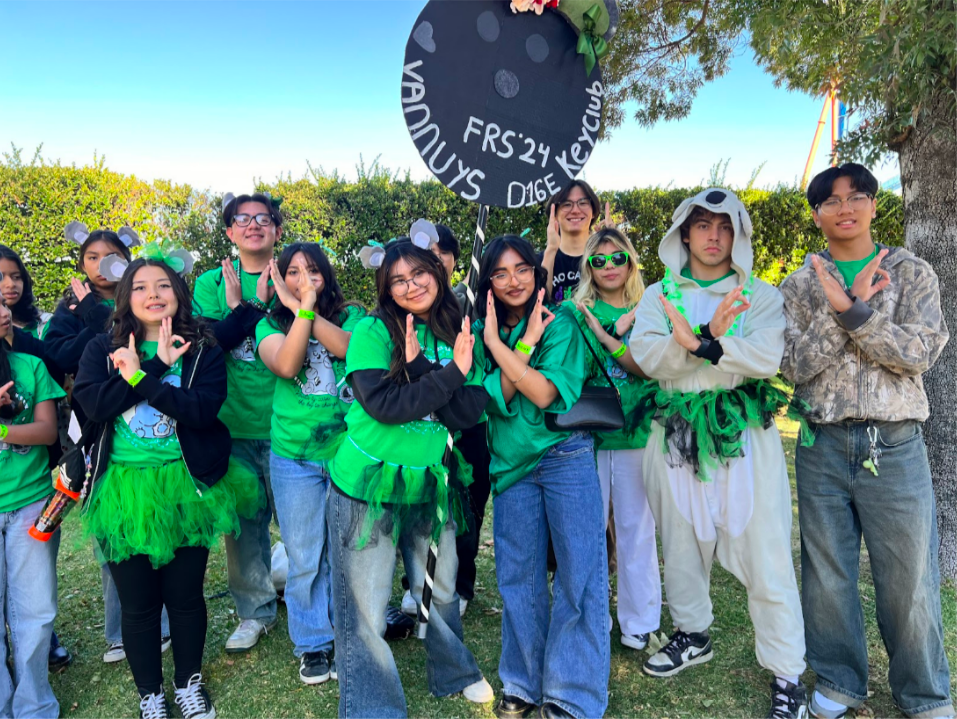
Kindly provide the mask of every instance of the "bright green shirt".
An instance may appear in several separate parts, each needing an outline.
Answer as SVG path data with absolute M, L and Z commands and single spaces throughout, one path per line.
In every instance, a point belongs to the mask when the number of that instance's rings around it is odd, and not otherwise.
M 219 419 L 225 423 L 234 439 L 269 439 L 272 409 L 267 399 L 273 397 L 275 391 L 276 377 L 262 362 L 255 351 L 255 336 L 250 336 L 226 354 L 227 384 L 227 397 L 219 414 Z M 220 267 L 206 272 L 196 280 L 194 291 L 194 313 L 215 321 L 224 319 L 231 311 L 226 302 L 225 288 Z M 241 271 L 242 298 L 246 300 L 256 296 L 256 285 L 261 275 Z M 239 260 L 233 262 L 234 269 L 239 270 Z
M 442 463 L 448 435 L 448 429 L 433 415 L 401 424 L 385 424 L 373 419 L 358 402 L 353 402 L 346 417 L 347 434 L 330 466 L 331 479 L 344 494 L 371 504 L 419 504 L 432 501 L 435 495 L 434 481 L 427 469 Z M 373 316 L 359 320 L 353 331 L 347 354 L 347 373 L 370 369 L 389 370 L 392 345 L 385 323 Z M 429 361 L 447 365 L 453 358 L 453 348 L 437 339 L 424 323 L 416 322 L 415 326 L 422 352 Z M 465 385 L 481 386 L 485 361 L 481 342 L 476 341 L 472 368 Z M 400 469 L 402 481 L 395 481 Z
M 49 454 L 46 446 L 13 445 L 0 440 L 0 512 L 14 511 L 39 500 L 53 493 L 52 479 L 49 467 Z M 0 420 L 3 424 L 16 425 L 30 424 L 34 422 L 34 408 L 41 402 L 65 397 L 65 392 L 53 381 L 41 360 L 33 356 L 19 353 L 7 352 L 17 397 L 23 402 L 24 408 L 13 420 Z
M 598 340 L 574 305 L 569 302 L 565 304 L 575 316 L 581 328 L 587 335 L 591 346 L 603 361 L 605 370 L 620 393 L 623 411 L 626 418 L 637 408 L 640 392 L 647 381 L 626 371 L 604 346 Z M 629 438 L 622 429 L 615 432 L 595 433 L 596 448 L 601 450 L 640 449 L 646 444 L 646 439 L 637 435 Z M 597 299 L 590 310 L 603 327 L 607 327 L 615 322 L 632 308 L 617 308 Z M 593 356 L 586 346 L 585 356 L 591 378 L 585 383 L 589 386 L 608 386 L 608 381 L 597 365 Z M 621 339 L 627 348 L 631 332 L 630 329 Z
M 877 248 L 875 245 L 873 251 L 866 257 L 860 260 L 844 261 L 840 261 L 834 260 L 835 265 L 843 277 L 847 288 L 851 288 L 857 276 L 864 267 L 877 256 Z
M 337 438 L 345 431 L 345 415 L 353 402 L 352 390 L 346 382 L 346 362 L 332 355 L 318 340 L 310 338 L 303 367 L 293 379 L 277 378 L 272 407 L 273 411 L 270 438 L 272 451 L 281 457 L 316 462 L 331 459 L 338 446 Z M 350 305 L 340 318 L 343 331 L 351 332 L 366 313 L 364 309 Z M 256 335 L 257 351 L 262 340 L 269 336 L 283 333 L 268 317 L 257 324 Z
M 114 432 L 110 462 L 146 467 L 158 466 L 182 459 L 182 451 L 176 433 L 176 420 L 156 410 L 143 399 L 114 420 Z M 180 359 L 162 376 L 161 382 L 177 387 L 181 386 L 182 359 Z M 155 357 L 157 342 L 142 342 L 139 349 L 143 361 Z
M 714 280 L 700 280 L 693 277 L 689 268 L 687 267 L 683 267 L 680 273 L 682 277 L 693 280 L 699 287 L 706 288 L 724 280 L 736 274 L 734 270 L 729 271 L 727 274 Z
M 493 367 L 492 356 L 488 353 L 484 385 L 490 397 L 486 410 L 488 415 L 488 436 L 491 459 L 490 471 L 493 494 L 497 496 L 532 471 L 543 458 L 548 449 L 570 436 L 571 432 L 550 432 L 544 424 L 545 411 L 557 414 L 567 413 L 579 398 L 586 376 L 584 339 L 572 314 L 567 309 L 555 308 L 555 320 L 549 324 L 531 357 L 529 366 L 540 372 L 557 387 L 558 395 L 552 405 L 543 411 L 519 391 L 507 405 L 504 400 L 501 387 L 501 368 Z M 524 333 L 526 322 L 524 318 L 509 334 L 505 328 L 500 329 L 502 339 L 512 349 Z M 485 320 L 477 320 L 473 332 L 478 337 L 483 337 Z

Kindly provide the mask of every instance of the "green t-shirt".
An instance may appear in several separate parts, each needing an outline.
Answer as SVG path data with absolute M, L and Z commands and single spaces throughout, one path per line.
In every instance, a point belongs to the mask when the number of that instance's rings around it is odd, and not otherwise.
M 176 420 L 156 410 L 143 399 L 114 420 L 114 432 L 110 462 L 145 467 L 158 466 L 182 459 L 182 453 L 178 438 L 175 433 Z M 179 359 L 161 378 L 162 382 L 177 387 L 181 386 L 182 359 Z M 143 342 L 138 349 L 143 360 L 150 359 L 156 355 L 157 342 Z
M 590 345 L 604 361 L 604 368 L 621 395 L 623 413 L 626 418 L 636 409 L 640 392 L 648 381 L 626 371 L 621 365 L 596 338 L 588 326 L 583 315 L 569 302 L 565 304 L 575 316 L 581 328 L 588 336 Z M 625 433 L 623 429 L 616 432 L 602 433 L 595 433 L 596 448 L 602 450 L 639 449 L 644 447 L 646 439 L 636 435 L 630 438 Z M 617 308 L 597 299 L 590 311 L 605 328 L 614 323 L 632 308 Z M 594 357 L 586 346 L 585 357 L 589 371 L 590 379 L 585 383 L 589 386 L 608 386 L 608 381 L 597 365 Z M 631 333 L 630 329 L 621 339 L 627 347 Z
M 359 402 L 353 402 L 346 417 L 347 434 L 330 466 L 331 479 L 344 494 L 367 503 L 376 494 L 375 504 L 418 504 L 433 501 L 435 488 L 429 484 L 427 468 L 441 464 L 447 443 L 448 429 L 433 415 L 399 425 L 380 423 L 369 415 Z M 392 345 L 385 323 L 373 316 L 359 320 L 353 331 L 347 354 L 347 372 L 371 369 L 387 370 L 390 365 Z M 423 354 L 430 361 L 447 365 L 453 358 L 453 348 L 437 339 L 424 323 L 416 322 L 415 327 Z M 485 361 L 481 342 L 477 341 L 474 349 L 473 366 L 465 385 L 481 386 Z M 401 479 L 387 488 L 371 478 L 395 478 L 397 466 L 402 468 Z M 391 465 L 390 471 L 376 472 L 383 465 Z
M 52 479 L 49 467 L 49 454 L 46 446 L 13 445 L 0 440 L 0 512 L 14 511 L 39 500 L 53 493 Z M 41 360 L 33 356 L 20 353 L 8 352 L 8 356 L 17 397 L 24 403 L 24 409 L 11 420 L 0 420 L 3 424 L 18 425 L 31 424 L 34 420 L 34 408 L 41 402 L 65 397 L 65 392 L 53 381 Z
M 875 245 L 874 248 L 868 256 L 862 259 L 849 261 L 840 261 L 834 260 L 835 265 L 845 280 L 846 288 L 851 288 L 857 276 L 864 267 L 877 256 L 877 248 Z
M 501 368 L 492 366 L 492 357 L 488 352 L 484 385 L 490 397 L 486 410 L 488 415 L 488 436 L 491 459 L 490 471 L 493 494 L 497 496 L 534 469 L 550 448 L 570 436 L 570 432 L 550 432 L 544 424 L 545 411 L 560 414 L 567 412 L 579 398 L 586 378 L 585 347 L 582 333 L 578 330 L 574 316 L 565 308 L 554 308 L 556 318 L 548 326 L 532 355 L 529 366 L 545 375 L 557 388 L 559 396 L 547 410 L 542 410 L 520 392 L 516 393 L 509 403 L 505 404 L 501 387 Z M 524 318 L 509 334 L 505 328 L 500 329 L 502 340 L 512 349 L 523 334 L 526 322 Z M 483 337 L 485 320 L 477 320 L 472 331 L 478 337 Z
M 714 280 L 700 280 L 693 277 L 689 268 L 687 267 L 683 267 L 680 273 L 682 277 L 693 280 L 700 287 L 705 288 L 709 287 L 730 277 L 734 276 L 736 273 L 733 269 L 723 276 Z
M 276 378 L 261 361 L 255 351 L 255 336 L 250 336 L 226 354 L 227 384 L 227 397 L 219 414 L 219 419 L 225 423 L 234 439 L 269 439 L 272 408 L 264 399 L 274 396 Z M 194 313 L 215 321 L 224 319 L 231 311 L 227 305 L 221 267 L 206 272 L 196 280 L 194 291 Z M 242 296 L 245 301 L 255 296 L 259 274 L 251 274 L 241 271 Z M 234 270 L 239 268 L 239 260 L 233 262 Z
M 346 363 L 333 355 L 317 340 L 310 338 L 303 367 L 293 379 L 277 378 L 273 401 L 270 439 L 272 451 L 281 457 L 316 462 L 331 459 L 339 443 L 335 441 L 345 430 L 344 416 L 353 402 L 352 388 L 346 383 Z M 351 332 L 366 313 L 361 307 L 349 306 L 340 318 L 343 331 Z M 257 350 L 263 339 L 271 335 L 283 335 L 282 330 L 272 324 L 270 318 L 263 318 L 256 327 Z

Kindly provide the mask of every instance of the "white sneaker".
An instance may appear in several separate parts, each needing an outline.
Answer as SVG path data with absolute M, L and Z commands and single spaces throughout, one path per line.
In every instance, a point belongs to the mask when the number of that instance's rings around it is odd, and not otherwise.
M 418 613 L 418 607 L 416 602 L 412 595 L 410 590 L 407 590 L 403 596 L 400 609 L 403 613 L 414 618 Z
M 637 650 L 644 650 L 648 646 L 650 639 L 650 633 L 643 633 L 635 635 L 631 635 L 622 633 L 620 641 L 622 645 Z
M 102 658 L 104 663 L 114 663 L 122 661 L 126 659 L 126 653 L 122 642 L 118 642 L 110 645 L 109 649 L 104 654 Z
M 163 636 L 161 640 L 161 652 L 164 653 L 168 651 L 171 647 L 171 636 Z
M 460 617 L 464 617 L 469 603 L 469 599 L 460 598 L 459 603 Z
M 494 691 L 486 679 L 482 679 L 466 687 L 462 692 L 464 697 L 471 702 L 482 704 L 492 702 L 494 698 Z
M 189 680 L 185 688 L 175 688 L 175 702 L 183 719 L 215 719 L 216 711 L 212 704 L 208 693 L 203 685 L 201 673 L 196 673 Z
M 276 620 L 268 625 L 256 619 L 249 619 L 241 621 L 237 628 L 228 639 L 225 647 L 225 651 L 230 653 L 247 651 L 256 645 L 262 635 L 267 633 L 276 626 Z

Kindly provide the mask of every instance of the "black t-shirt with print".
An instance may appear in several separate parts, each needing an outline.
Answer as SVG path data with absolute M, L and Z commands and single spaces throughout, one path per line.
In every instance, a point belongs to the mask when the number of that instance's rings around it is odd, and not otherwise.
M 569 256 L 559 249 L 556 254 L 554 263 L 552 288 L 553 296 L 553 301 L 557 304 L 565 300 L 570 299 L 580 280 L 580 270 L 581 256 Z M 542 260 L 544 253 L 539 253 L 539 260 Z

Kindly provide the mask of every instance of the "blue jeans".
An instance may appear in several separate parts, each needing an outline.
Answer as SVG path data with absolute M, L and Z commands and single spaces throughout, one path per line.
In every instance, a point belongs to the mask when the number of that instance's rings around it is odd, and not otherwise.
M 333 640 L 330 566 L 327 545 L 327 531 L 325 518 L 327 497 L 330 485 L 328 472 L 324 464 L 288 459 L 271 452 L 271 481 L 280 528 L 289 563 L 288 576 L 284 595 L 287 607 L 289 634 L 295 646 L 294 654 L 301 657 L 303 653 L 332 649 Z
M 602 717 L 607 706 L 610 653 L 608 626 L 608 578 L 602 500 L 591 435 L 576 433 L 548 450 L 536 469 L 494 499 L 493 513 L 497 579 L 504 606 L 502 622 L 502 653 L 498 670 L 505 693 L 536 704 L 553 702 L 580 719 Z M 549 532 L 557 561 L 553 590 L 553 606 L 549 614 L 549 590 L 546 563 Z
M 103 593 L 105 618 L 104 631 L 106 640 L 110 644 L 122 643 L 122 612 L 116 586 L 106 563 L 102 561 L 102 555 L 95 551 L 97 558 L 101 563 L 101 578 Z M 170 637 L 169 622 L 167 612 L 164 605 L 161 617 L 161 632 L 163 637 Z
M 390 511 L 375 524 L 369 542 L 360 550 L 356 548 L 357 526 L 361 526 L 366 505 L 342 494 L 333 487 L 329 493 L 327 512 L 336 620 L 335 625 L 340 717 L 407 717 L 407 705 L 394 658 L 385 640 L 385 612 L 391 593 L 396 560 L 396 547 L 392 540 Z M 431 693 L 438 697 L 452 695 L 483 678 L 472 654 L 464 645 L 456 590 L 457 562 L 454 524 L 450 521 L 443 530 L 439 542 L 430 619 L 425 641 L 427 685 Z M 428 535 L 404 527 L 398 542 L 414 598 L 420 603 L 429 543 Z
M 273 515 L 274 505 L 270 480 L 270 442 L 266 440 L 232 439 L 232 456 L 246 465 L 259 479 L 263 486 L 267 499 L 265 506 L 251 519 L 239 517 L 240 533 L 238 537 L 226 534 L 225 541 L 227 560 L 228 586 L 241 620 L 256 619 L 267 625 L 276 622 L 277 606 L 277 596 L 271 577 L 271 554 L 270 523 Z
M 12 677 L 7 664 L 7 642 L 0 642 L 0 717 L 58 717 L 59 705 L 48 680 L 48 657 L 54 620 L 57 612 L 57 588 L 56 559 L 60 536 L 58 531 L 45 543 L 34 539 L 27 533 L 46 504 L 45 498 L 16 510 L 0 513 L 0 597 L 0 610 L 9 629 L 14 669 Z
M 872 422 L 879 432 L 880 461 L 878 477 L 861 465 L 869 456 L 868 422 L 812 425 L 816 437 L 812 447 L 797 446 L 796 469 L 802 549 L 802 594 L 808 661 L 818 676 L 817 689 L 828 698 L 855 708 L 867 697 L 868 662 L 863 613 L 858 588 L 861 539 L 867 544 L 875 590 L 878 626 L 889 657 L 889 682 L 896 704 L 910 717 L 952 716 L 949 671 L 943 643 L 935 502 L 925 447 L 918 422 Z

